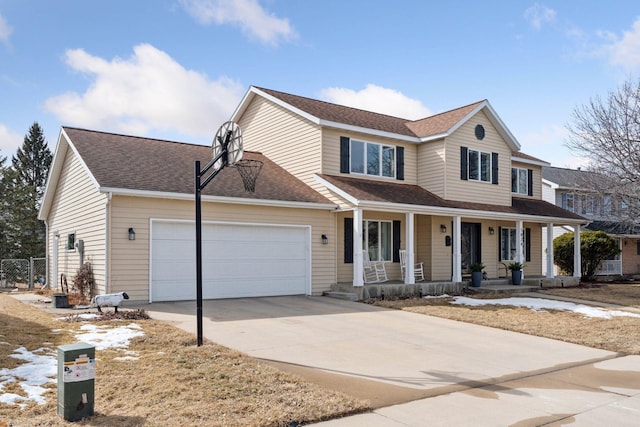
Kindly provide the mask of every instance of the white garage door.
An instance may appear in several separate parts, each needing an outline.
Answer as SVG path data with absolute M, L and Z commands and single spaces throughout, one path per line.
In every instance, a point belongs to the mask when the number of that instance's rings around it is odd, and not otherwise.
M 310 255 L 309 228 L 297 226 L 275 226 L 232 224 L 202 224 L 203 299 L 309 294 L 310 286 Z M 166 301 L 191 300 L 196 298 L 195 226 L 194 222 L 174 222 L 152 221 L 151 263 L 151 301 Z

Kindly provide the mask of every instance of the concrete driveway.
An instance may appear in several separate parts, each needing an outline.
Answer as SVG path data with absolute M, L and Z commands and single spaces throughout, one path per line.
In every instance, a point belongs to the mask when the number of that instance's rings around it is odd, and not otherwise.
M 638 425 L 640 417 L 640 357 L 617 358 L 618 354 L 568 343 L 407 312 L 382 309 L 364 304 L 322 297 L 297 296 L 227 300 L 210 300 L 203 303 L 203 329 L 205 338 L 342 390 L 371 401 L 376 411 L 372 413 L 330 422 L 326 425 L 424 425 L 426 414 L 430 414 L 429 425 L 507 425 L 528 420 L 523 425 L 538 425 L 563 419 L 597 408 L 602 410 L 620 403 L 616 420 L 631 417 L 628 425 Z M 189 332 L 196 333 L 195 306 L 193 302 L 140 304 L 153 318 L 168 321 Z

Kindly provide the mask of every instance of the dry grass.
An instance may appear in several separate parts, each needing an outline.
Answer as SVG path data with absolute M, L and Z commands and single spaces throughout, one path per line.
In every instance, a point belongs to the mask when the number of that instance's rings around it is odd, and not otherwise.
M 554 339 L 626 354 L 640 354 L 640 318 L 618 317 L 611 319 L 586 318 L 577 313 L 558 311 L 535 311 L 525 308 L 511 308 L 503 306 L 487 305 L 474 307 L 451 305 L 452 298 L 440 298 L 436 299 L 411 299 L 391 301 L 376 301 L 375 305 L 398 309 L 517 332 Z M 595 287 L 552 289 L 545 292 L 563 296 L 638 307 L 640 292 L 639 285 L 621 284 Z M 484 298 L 501 298 L 509 296 L 504 294 L 480 295 Z
M 196 425 L 217 426 L 287 426 L 294 422 L 307 423 L 363 411 L 368 408 L 368 404 L 341 393 L 323 388 L 259 362 L 235 351 L 212 343 L 197 347 L 193 336 L 162 322 L 151 320 L 135 320 L 144 330 L 145 336 L 132 341 L 128 350 L 137 352 L 139 360 L 118 361 L 114 358 L 123 356 L 123 351 L 112 349 L 96 352 L 95 416 L 72 425 L 111 426 L 192 426 Z M 20 303 L 5 295 L 0 295 L 0 340 L 11 344 L 0 346 L 2 365 L 15 359 L 5 357 L 21 344 L 31 351 L 44 345 L 53 349 L 58 345 L 74 342 L 73 332 L 81 326 L 81 322 L 58 320 L 36 308 Z M 0 404 L 0 420 L 15 426 L 72 426 L 56 414 L 56 384 L 52 382 L 46 405 L 29 404 L 22 412 L 16 406 Z M 52 329 L 64 329 L 63 333 L 53 334 Z M 113 325 L 114 320 L 96 323 Z M 14 385 L 12 392 L 20 392 Z

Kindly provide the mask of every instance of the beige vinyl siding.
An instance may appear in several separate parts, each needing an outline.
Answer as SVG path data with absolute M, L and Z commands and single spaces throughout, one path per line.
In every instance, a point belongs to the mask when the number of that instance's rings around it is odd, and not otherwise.
M 511 205 L 511 150 L 482 110 L 475 116 L 467 121 L 449 137 L 445 140 L 447 157 L 446 168 L 445 199 L 452 200 L 492 204 L 507 206 Z M 481 182 L 461 179 L 460 168 L 460 150 L 463 146 L 471 149 L 491 153 L 496 151 L 499 155 L 499 184 L 495 185 L 488 182 Z M 474 130 L 479 123 L 485 127 L 485 138 L 480 141 L 475 137 Z
M 446 154 L 444 140 L 439 140 L 422 144 L 417 149 L 418 166 L 417 173 L 417 184 L 429 191 L 439 196 L 444 198 L 446 193 L 445 188 L 445 174 Z
M 417 148 L 416 144 L 409 144 L 401 141 L 388 138 L 384 138 L 341 130 L 333 129 L 324 129 L 322 133 L 322 173 L 330 175 L 341 175 L 340 170 L 340 137 L 343 136 L 360 141 L 380 144 L 390 146 L 399 146 L 404 147 L 404 180 L 399 181 L 394 178 L 384 177 L 380 177 L 362 174 L 348 174 L 352 177 L 358 177 L 373 180 L 410 184 L 416 184 Z
M 432 255 L 431 260 L 431 280 L 438 281 L 450 281 L 452 278 L 452 247 L 445 245 L 446 236 L 452 236 L 452 219 L 449 217 L 432 217 L 430 230 L 432 238 L 430 242 Z M 440 230 L 440 224 L 445 224 L 447 228 L 447 232 L 443 234 Z
M 53 255 L 53 244 L 55 244 L 55 233 L 59 233 L 58 246 L 57 277 L 49 277 L 49 283 L 59 286 L 61 273 L 66 276 L 68 284 L 71 285 L 80 265 L 80 255 L 78 250 L 67 250 L 67 236 L 71 233 L 75 233 L 75 240 L 84 240 L 84 262 L 90 262 L 93 270 L 97 293 L 104 293 L 105 287 L 105 273 L 106 221 L 106 209 L 107 197 L 99 192 L 75 155 L 69 149 L 64 160 L 64 165 L 52 203 L 48 219 L 48 230 L 49 254 Z M 49 274 L 53 275 L 53 260 L 51 260 Z
M 243 133 L 243 145 L 245 150 L 260 152 L 311 187 L 315 188 L 319 185 L 312 176 L 321 171 L 321 134 L 320 127 L 301 117 L 257 95 L 238 121 Z
M 434 236 L 433 225 L 433 219 L 431 216 L 417 215 L 415 217 L 416 236 L 414 241 L 416 250 L 415 251 L 415 262 L 423 262 L 424 274 L 426 280 L 432 280 L 433 272 L 433 266 L 432 259 L 435 247 L 432 243 Z
M 149 300 L 149 277 L 150 226 L 152 220 L 194 220 L 194 206 L 193 201 L 170 200 L 157 198 L 145 198 L 114 196 L 111 203 L 111 236 L 112 240 L 111 263 L 111 292 L 126 291 L 133 300 Z M 233 223 L 247 223 L 311 225 L 311 247 L 312 261 L 311 272 L 312 292 L 315 296 L 329 289 L 331 285 L 336 283 L 336 277 L 334 253 L 336 249 L 335 222 L 332 212 L 325 210 L 294 208 L 266 207 L 207 202 L 203 201 L 202 208 L 203 222 L 218 221 Z M 136 241 L 129 241 L 127 231 L 130 226 L 136 230 Z M 330 242 L 326 245 L 322 245 L 321 234 L 327 234 Z
M 640 256 L 638 253 L 638 239 L 622 239 L 623 243 L 621 247 L 622 249 L 621 257 L 622 261 L 622 274 L 629 275 L 634 275 L 640 273 Z

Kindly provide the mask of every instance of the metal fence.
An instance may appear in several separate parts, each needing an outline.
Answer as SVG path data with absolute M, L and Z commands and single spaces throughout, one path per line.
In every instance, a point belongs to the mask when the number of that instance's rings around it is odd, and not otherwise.
M 28 259 L 6 259 L 0 261 L 0 288 L 20 288 L 27 289 L 40 288 L 46 285 L 46 276 L 47 258 L 32 258 Z

